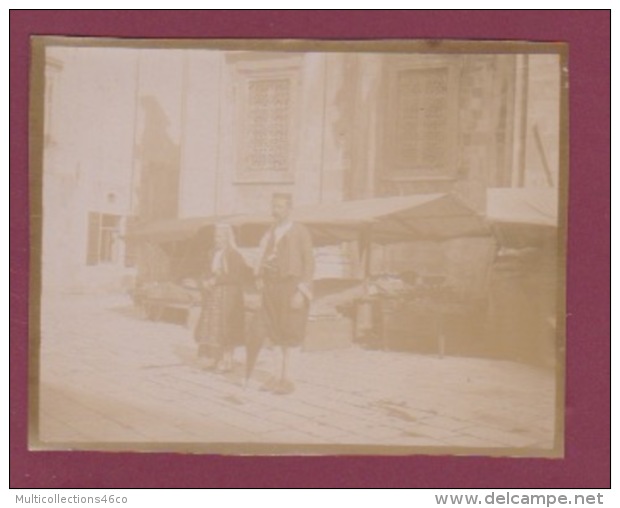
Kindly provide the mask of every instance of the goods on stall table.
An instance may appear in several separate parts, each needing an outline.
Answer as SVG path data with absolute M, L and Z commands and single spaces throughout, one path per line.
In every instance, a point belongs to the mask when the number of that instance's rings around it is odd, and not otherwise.
M 200 306 L 200 295 L 199 291 L 170 282 L 160 283 L 147 283 L 135 289 L 132 295 L 135 305 L 140 308 L 147 318 L 154 320 L 160 320 L 166 317 L 166 311 L 172 311 L 174 315 L 181 314 L 175 319 L 180 319 L 186 321 L 190 318 L 189 314 L 191 308 Z
M 413 350 L 421 352 L 437 352 L 442 355 L 445 349 L 446 334 L 442 323 L 448 316 L 463 315 L 469 313 L 469 306 L 461 294 L 454 288 L 445 283 L 445 276 L 439 275 L 400 278 L 394 275 L 383 275 L 370 281 L 368 295 L 356 298 L 350 305 L 341 306 L 342 312 L 350 314 L 354 322 L 354 340 L 370 348 Z

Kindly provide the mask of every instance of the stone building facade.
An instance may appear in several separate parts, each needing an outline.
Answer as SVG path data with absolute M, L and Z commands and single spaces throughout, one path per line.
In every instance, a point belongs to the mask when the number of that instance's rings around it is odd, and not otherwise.
M 454 193 L 483 214 L 487 187 L 558 186 L 560 65 L 558 55 L 477 54 L 413 54 L 219 51 L 202 49 L 172 50 L 157 49 L 49 47 L 46 60 L 46 125 L 43 167 L 44 203 L 44 287 L 85 289 L 114 285 L 131 277 L 133 271 L 123 238 L 129 223 L 145 223 L 154 220 L 268 211 L 273 191 L 290 191 L 298 205 L 380 196 L 441 192 Z M 458 242 L 443 252 L 454 274 L 462 272 L 489 246 Z M 419 249 L 417 262 L 430 271 L 437 262 L 435 249 Z M 407 249 L 377 255 L 381 262 L 410 258 Z

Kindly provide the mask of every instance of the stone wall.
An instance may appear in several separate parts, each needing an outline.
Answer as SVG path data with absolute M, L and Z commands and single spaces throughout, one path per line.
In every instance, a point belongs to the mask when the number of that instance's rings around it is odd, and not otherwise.
M 49 119 L 44 164 L 45 210 L 44 254 L 48 279 L 60 284 L 72 279 L 78 285 L 99 270 L 109 275 L 110 267 L 85 266 L 88 211 L 149 217 L 190 217 L 234 213 L 268 213 L 273 191 L 290 191 L 298 205 L 379 196 L 452 192 L 476 210 L 484 211 L 486 188 L 521 184 L 536 186 L 557 185 L 559 152 L 559 59 L 546 55 L 393 55 L 342 53 L 268 53 L 259 55 L 240 52 L 149 50 L 85 48 L 55 48 L 54 87 L 45 110 Z M 391 97 L 394 73 L 399 69 L 438 68 L 449 68 L 449 137 L 450 164 L 439 171 L 395 175 L 391 136 L 396 119 Z M 287 131 L 290 147 L 288 174 L 255 177 L 246 171 L 248 84 L 253 78 L 290 80 L 289 110 L 291 120 Z M 458 275 L 468 263 L 477 274 L 489 247 L 473 242 L 443 257 L 444 266 L 424 269 Z M 344 261 L 336 249 L 321 251 L 321 273 L 341 276 L 359 272 L 352 257 Z M 404 260 L 417 260 L 426 267 L 425 249 L 408 254 L 403 246 L 381 253 L 378 270 L 392 271 Z M 148 203 L 148 174 L 165 173 Z M 478 280 L 480 276 L 463 276 L 462 280 Z M 119 276 L 126 272 L 120 263 Z

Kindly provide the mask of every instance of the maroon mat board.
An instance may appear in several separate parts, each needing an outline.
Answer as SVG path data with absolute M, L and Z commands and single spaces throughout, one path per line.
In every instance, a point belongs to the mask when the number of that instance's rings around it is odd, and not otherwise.
M 610 137 L 610 12 L 604 11 L 144 11 L 12 11 L 10 15 L 10 179 L 10 285 L 10 484 L 12 488 L 263 487 L 299 487 L 540 488 L 544 487 L 601 488 L 610 487 Z M 401 456 L 395 457 L 232 457 L 154 453 L 34 452 L 27 451 L 29 278 L 29 204 L 28 129 L 29 37 L 34 35 L 176 38 L 411 39 L 432 38 L 565 42 L 569 44 L 570 161 L 567 296 L 566 458 L 560 459 Z

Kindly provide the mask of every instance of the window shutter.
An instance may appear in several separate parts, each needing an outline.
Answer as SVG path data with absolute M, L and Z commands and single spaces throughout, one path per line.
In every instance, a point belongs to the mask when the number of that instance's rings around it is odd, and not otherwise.
M 99 260 L 100 227 L 100 222 L 101 220 L 100 213 L 94 212 L 89 212 L 88 217 L 87 255 L 86 264 L 90 266 L 98 264 Z

